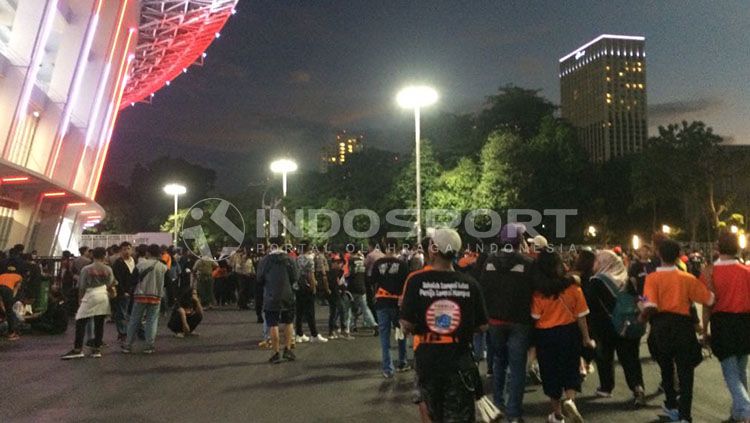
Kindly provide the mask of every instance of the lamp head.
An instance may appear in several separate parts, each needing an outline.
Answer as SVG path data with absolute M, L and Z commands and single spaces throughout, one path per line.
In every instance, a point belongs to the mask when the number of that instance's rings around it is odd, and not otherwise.
M 172 183 L 171 183 L 164 186 L 164 191 L 166 194 L 173 195 L 182 195 L 186 193 L 186 187 L 180 184 Z
M 270 165 L 270 170 L 275 173 L 287 173 L 297 171 L 298 167 L 297 163 L 289 159 L 280 159 L 273 161 Z
M 405 108 L 412 109 L 425 107 L 434 104 L 438 99 L 438 92 L 429 86 L 410 86 L 401 90 L 397 95 L 397 101 L 400 107 Z

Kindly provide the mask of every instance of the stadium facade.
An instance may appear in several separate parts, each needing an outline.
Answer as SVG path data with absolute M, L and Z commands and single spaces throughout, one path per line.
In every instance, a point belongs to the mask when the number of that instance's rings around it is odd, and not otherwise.
M 156 91 L 167 85 L 194 64 L 203 64 L 206 49 L 220 34 L 220 30 L 235 10 L 236 0 L 0 0 L 0 249 L 20 243 L 42 255 L 56 255 L 65 250 L 76 250 L 81 231 L 104 218 L 104 210 L 94 201 L 119 111 L 138 102 L 149 101 Z

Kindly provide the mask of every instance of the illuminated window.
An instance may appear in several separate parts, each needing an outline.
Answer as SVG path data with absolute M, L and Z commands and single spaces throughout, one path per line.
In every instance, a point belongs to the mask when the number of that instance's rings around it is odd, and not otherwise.
M 609 98 L 606 99 L 607 104 L 611 104 L 612 100 Z
M 621 70 L 619 73 L 618 71 L 618 75 L 621 77 L 625 75 L 624 74 Z
M 351 153 L 353 152 L 353 148 L 352 145 L 349 145 L 348 148 L 348 152 Z
M 645 86 L 641 83 L 639 83 L 638 86 L 640 89 L 643 89 L 644 87 Z
M 607 93 L 606 96 L 606 97 L 611 98 L 612 94 L 611 96 L 611 93 Z
M 630 88 L 630 84 L 628 83 L 625 84 L 626 88 Z
M 605 68 L 607 71 L 611 70 L 610 66 L 607 65 Z
M 341 147 L 343 147 L 346 145 L 344 144 L 346 143 L 343 142 L 339 143 L 340 148 Z
M 608 75 L 606 78 L 607 83 L 608 82 L 612 81 L 611 80 L 611 79 Z

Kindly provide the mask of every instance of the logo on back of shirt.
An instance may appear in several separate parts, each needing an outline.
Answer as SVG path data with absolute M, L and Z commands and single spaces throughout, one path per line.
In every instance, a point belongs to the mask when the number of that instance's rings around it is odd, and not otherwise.
M 429 329 L 433 332 L 442 335 L 453 334 L 460 325 L 462 317 L 460 306 L 454 301 L 446 299 L 442 299 L 434 302 L 427 308 L 426 317 L 426 322 Z

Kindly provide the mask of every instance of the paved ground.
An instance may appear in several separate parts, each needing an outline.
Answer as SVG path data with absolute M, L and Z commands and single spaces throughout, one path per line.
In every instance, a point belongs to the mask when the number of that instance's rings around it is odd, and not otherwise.
M 353 341 L 338 340 L 323 344 L 304 344 L 296 350 L 299 361 L 272 366 L 266 362 L 270 354 L 256 347 L 262 327 L 254 323 L 254 313 L 231 310 L 208 311 L 198 338 L 176 339 L 161 325 L 155 355 L 125 355 L 112 348 L 100 359 L 85 359 L 69 362 L 60 361 L 59 355 L 70 350 L 73 336 L 72 328 L 63 337 L 26 336 L 19 342 L 0 341 L 0 387 L 0 422 L 157 422 L 172 421 L 195 422 L 418 422 L 416 408 L 410 403 L 413 373 L 397 374 L 393 380 L 384 380 L 379 373 L 379 347 L 375 338 L 363 336 Z M 637 411 L 629 407 L 629 395 L 618 370 L 618 386 L 614 398 L 607 400 L 593 399 L 592 393 L 596 385 L 596 374 L 588 378 L 578 406 L 589 422 L 656 422 L 662 398 L 651 394 L 649 407 Z M 694 422 L 718 422 L 727 416 L 729 401 L 717 360 L 711 359 L 697 368 Z M 530 387 L 526 397 L 527 422 L 545 421 L 546 403 L 539 387 Z M 649 360 L 643 360 L 648 391 L 653 391 L 657 384 L 658 368 Z M 114 326 L 108 323 L 104 339 L 113 345 Z M 319 317 L 328 312 L 324 307 L 318 311 Z

